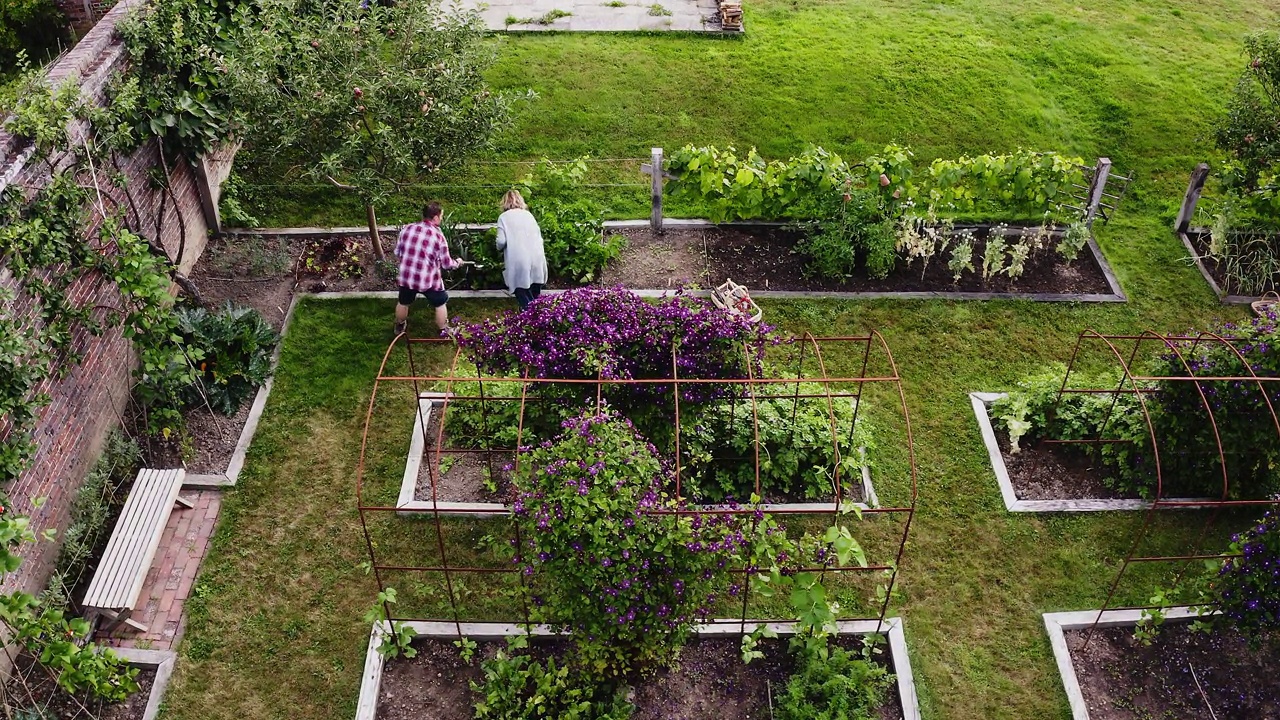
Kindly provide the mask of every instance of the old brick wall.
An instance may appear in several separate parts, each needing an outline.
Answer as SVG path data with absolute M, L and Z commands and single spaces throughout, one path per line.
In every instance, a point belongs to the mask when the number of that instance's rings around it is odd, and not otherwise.
M 68 18 L 73 27 L 80 28 L 89 26 L 108 13 L 112 7 L 116 4 L 117 0 L 55 0 L 55 4 L 59 7 Z
M 63 378 L 48 381 L 44 389 L 52 400 L 39 415 L 34 437 L 40 449 L 32 465 L 7 492 L 19 513 L 30 514 L 36 533 L 46 528 L 66 529 L 70 505 L 87 472 L 100 453 L 108 431 L 117 424 L 126 407 L 135 359 L 130 344 L 117 328 L 97 337 L 81 331 L 75 339 L 76 347 L 84 352 L 84 360 Z M 204 249 L 208 232 L 196 177 L 197 171 L 183 160 L 169 158 L 171 184 L 176 203 L 156 187 L 150 176 L 159 166 L 159 147 L 153 141 L 120 164 L 141 220 L 138 230 L 149 239 L 158 239 L 185 272 L 190 270 Z M 85 95 L 103 103 L 104 89 L 110 77 L 125 66 L 125 56 L 114 26 L 140 0 L 120 0 L 69 54 L 48 70 L 50 83 L 79 82 Z M 0 188 L 10 184 L 35 188 L 47 180 L 47 173 L 32 163 L 13 138 L 0 131 Z M 103 316 L 119 305 L 119 297 L 112 284 L 101 276 L 87 276 L 74 284 L 71 294 L 76 306 L 98 306 Z M 56 543 L 43 543 L 31 550 L 16 582 L 27 590 L 44 586 L 58 552 Z M 41 332 L 34 299 L 25 294 L 6 267 L 0 266 L 0 286 L 14 291 L 16 297 L 2 311 L 30 321 L 33 333 Z M 31 502 L 36 498 L 46 499 L 38 509 Z M 9 431 L 0 419 L 0 435 Z

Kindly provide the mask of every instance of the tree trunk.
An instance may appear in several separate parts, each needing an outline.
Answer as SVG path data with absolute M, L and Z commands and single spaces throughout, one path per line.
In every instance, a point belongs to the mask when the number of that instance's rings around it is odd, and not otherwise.
M 379 262 L 385 261 L 385 254 L 380 239 L 376 214 L 372 204 L 367 204 L 366 207 L 370 240 L 376 257 Z

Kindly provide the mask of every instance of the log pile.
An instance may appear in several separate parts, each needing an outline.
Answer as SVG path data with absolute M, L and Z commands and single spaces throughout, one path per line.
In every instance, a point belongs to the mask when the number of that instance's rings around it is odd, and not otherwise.
M 719 9 L 722 28 L 725 30 L 737 31 L 742 29 L 742 9 L 741 0 L 722 0 L 719 4 Z

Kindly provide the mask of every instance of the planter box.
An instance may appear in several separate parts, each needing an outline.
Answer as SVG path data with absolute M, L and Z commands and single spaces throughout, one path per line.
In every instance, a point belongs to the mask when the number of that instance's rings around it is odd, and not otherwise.
M 1105 279 L 1109 292 L 1097 293 L 999 292 L 942 290 L 916 291 L 773 290 L 753 289 L 750 296 L 755 299 L 834 299 L 857 300 L 887 299 L 908 300 L 971 300 L 1016 299 L 1043 302 L 1078 302 L 1123 303 L 1128 299 L 1095 239 L 1090 236 L 1085 253 L 1097 266 Z M 347 227 L 328 228 L 306 227 L 302 228 L 268 228 L 226 231 L 225 235 L 294 236 L 331 236 L 367 234 L 367 228 Z M 663 218 L 663 227 L 670 229 L 690 229 L 724 227 L 753 228 L 780 228 L 789 224 L 776 222 L 731 222 L 718 224 L 704 219 Z M 458 299 L 479 298 L 511 298 L 506 290 L 450 290 L 450 296 Z M 605 230 L 650 227 L 651 220 L 606 220 L 603 225 Z M 362 297 L 395 297 L 395 291 L 382 292 L 318 293 L 317 297 L 349 298 Z M 641 297 L 661 297 L 673 294 L 671 289 L 632 289 Z M 491 223 L 458 224 L 458 230 L 480 231 L 495 227 Z M 709 297 L 709 291 L 693 291 L 685 294 L 697 297 Z M 382 226 L 379 231 L 396 232 L 400 226 Z M 544 295 L 556 294 L 561 290 L 543 290 Z
M 134 648 L 110 648 L 113 653 L 134 667 L 155 669 L 155 677 L 149 693 L 149 697 L 141 720 L 155 720 L 158 716 L 166 689 L 171 677 L 176 660 L 176 653 L 172 651 L 147 650 Z
M 1255 296 L 1245 296 L 1229 294 L 1219 285 L 1203 262 L 1203 258 L 1190 238 L 1190 234 L 1202 235 L 1208 231 L 1202 228 L 1192 228 L 1185 232 L 1179 232 L 1178 236 L 1194 260 L 1197 267 L 1211 289 L 1223 304 L 1240 305 L 1248 305 L 1259 298 Z
M 1087 610 L 1074 612 L 1044 613 L 1043 618 L 1058 669 L 1061 675 L 1072 713 L 1073 720 L 1090 720 L 1090 715 L 1067 643 L 1065 631 L 1089 628 L 1096 623 L 1099 628 L 1136 626 L 1142 615 L 1142 610 L 1111 610 L 1105 611 Z M 1167 620 L 1198 617 L 1190 608 L 1172 608 L 1164 612 Z
M 510 507 L 502 503 L 419 500 L 415 498 L 421 467 L 426 455 L 423 428 L 430 423 L 431 412 L 442 402 L 443 393 L 424 392 L 419 394 L 419 411 L 415 414 L 414 425 L 396 507 L 401 516 L 410 516 L 433 512 L 437 510 L 454 515 L 465 515 L 475 517 L 496 517 L 510 514 Z M 819 512 L 835 509 L 837 503 L 833 500 L 825 502 L 793 503 L 768 503 L 760 505 L 760 509 L 766 512 Z M 870 470 L 864 462 L 861 471 L 862 502 L 852 504 L 862 510 L 879 507 L 879 501 L 871 480 Z M 858 449 L 865 461 L 865 448 Z M 694 506 L 709 508 L 713 506 Z
M 295 294 L 292 298 L 279 335 L 279 339 L 270 359 L 270 365 L 273 375 L 267 379 L 257 392 L 249 413 L 225 472 L 214 474 L 187 474 L 182 487 L 189 489 L 220 489 L 235 486 L 244 465 L 246 456 L 272 388 L 274 379 L 274 372 L 278 364 L 283 344 L 301 294 Z
M 975 392 L 970 394 L 970 401 L 999 486 L 1006 509 L 1011 512 L 1082 512 L 1147 510 L 1154 506 L 1151 501 L 1139 499 L 1078 499 L 1024 500 L 1017 497 L 999 446 L 989 411 L 991 404 L 1005 397 L 1005 393 L 991 393 Z M 1217 505 L 1220 501 L 1205 498 L 1189 499 L 1171 499 L 1165 502 L 1192 503 L 1194 505 L 1177 505 L 1172 508 L 1194 508 L 1196 503 L 1206 506 Z
M 840 635 L 886 634 L 900 702 L 905 720 L 920 720 L 920 711 L 901 618 L 887 618 L 882 624 L 875 621 L 846 621 L 837 623 Z M 511 623 L 478 622 L 468 623 L 410 621 L 403 624 L 415 630 L 419 637 L 456 638 L 459 633 L 472 640 L 499 640 L 507 637 L 526 634 L 523 626 Z M 373 625 L 367 650 L 355 720 L 375 720 L 385 658 L 376 651 L 390 627 L 384 621 Z M 699 625 L 696 631 L 702 637 L 739 635 L 742 624 L 735 620 L 720 623 Z M 795 634 L 795 622 L 746 621 L 746 628 L 751 629 L 760 624 L 766 624 L 781 636 Z M 548 636 L 554 634 L 544 626 L 532 626 L 527 634 L 535 636 Z

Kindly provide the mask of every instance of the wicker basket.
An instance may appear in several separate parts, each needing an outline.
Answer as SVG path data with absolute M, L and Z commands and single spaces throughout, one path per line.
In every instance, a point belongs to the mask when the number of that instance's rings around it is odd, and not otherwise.
M 1251 303 L 1251 307 L 1255 313 L 1260 316 L 1270 310 L 1280 310 L 1280 294 L 1274 291 L 1268 291 L 1262 295 L 1259 299 Z
M 763 312 L 751 297 L 745 287 L 736 283 L 728 278 L 726 282 L 714 289 L 711 294 L 711 299 L 714 304 L 732 314 L 747 317 L 753 322 L 757 322 L 762 318 Z

